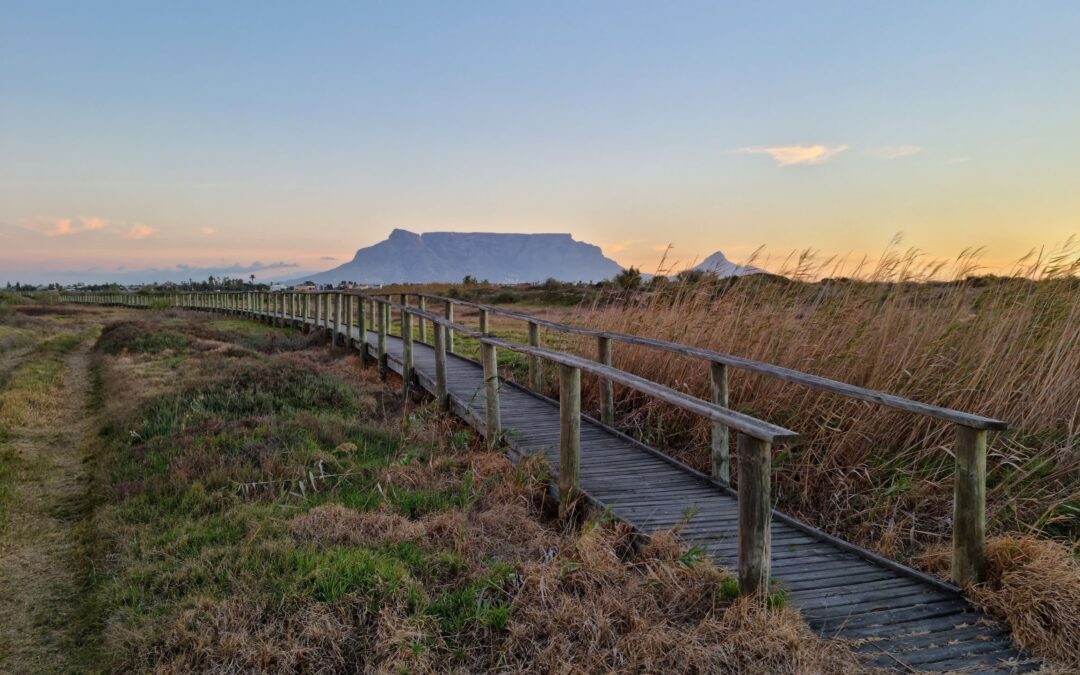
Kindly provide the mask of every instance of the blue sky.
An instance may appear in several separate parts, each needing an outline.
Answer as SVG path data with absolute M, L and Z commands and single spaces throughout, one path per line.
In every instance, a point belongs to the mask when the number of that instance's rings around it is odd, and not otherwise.
M 1080 229 L 1080 6 L 1076 3 L 662 3 L 115 3 L 0 2 L 0 281 L 186 265 L 210 268 L 274 259 L 306 269 L 327 268 L 392 230 L 564 231 L 601 246 L 618 261 L 652 268 L 667 245 L 686 263 L 720 249 L 736 260 L 762 246 L 777 257 L 805 246 L 840 255 L 880 251 L 896 233 L 935 256 L 952 257 L 968 245 L 986 245 L 988 265 L 1013 260 L 1035 245 L 1054 245 Z

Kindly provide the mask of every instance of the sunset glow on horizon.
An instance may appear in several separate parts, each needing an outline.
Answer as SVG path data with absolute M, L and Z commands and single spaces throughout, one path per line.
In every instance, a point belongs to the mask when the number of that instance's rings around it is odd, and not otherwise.
M 907 5 L 835 3 L 732 7 L 712 3 L 472 4 L 262 3 L 203 4 L 3 2 L 0 34 L 0 283 L 138 278 L 164 269 L 284 278 L 339 265 L 398 228 L 419 232 L 568 232 L 622 264 L 653 273 L 663 258 L 677 270 L 719 251 L 741 263 L 763 248 L 755 263 L 776 271 L 790 252 L 814 248 L 821 256 L 876 257 L 901 232 L 903 243 L 944 261 L 979 246 L 986 271 L 1003 272 L 1032 248 L 1058 247 L 1080 229 L 1080 7 L 1074 3 Z

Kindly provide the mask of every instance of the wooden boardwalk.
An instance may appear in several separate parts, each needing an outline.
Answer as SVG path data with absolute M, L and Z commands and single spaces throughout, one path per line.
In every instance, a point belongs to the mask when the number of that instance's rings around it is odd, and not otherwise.
M 285 294 L 241 293 L 219 297 L 209 293 L 173 297 L 173 305 L 231 313 L 294 326 L 317 327 L 332 335 L 337 327 L 349 335 L 348 345 L 378 360 L 380 338 L 384 338 L 386 368 L 402 375 L 411 349 L 412 383 L 438 396 L 438 354 L 445 353 L 445 379 L 450 409 L 483 434 L 500 427 L 488 424 L 487 410 L 495 409 L 512 460 L 539 453 L 547 458 L 557 480 L 561 462 L 579 453 L 578 488 L 587 499 L 648 535 L 680 525 L 682 539 L 705 550 L 719 566 L 739 570 L 741 589 L 745 570 L 754 568 L 752 558 L 740 559 L 740 496 L 729 487 L 577 411 L 578 392 L 570 394 L 571 419 L 580 419 L 580 432 L 567 430 L 558 402 L 515 383 L 485 376 L 482 364 L 424 342 L 369 330 L 362 335 L 354 322 L 352 301 L 338 304 L 333 316 L 317 294 L 310 310 L 305 299 L 301 318 L 295 293 L 287 310 Z M 760 510 L 744 511 L 745 555 L 768 550 L 765 573 L 822 637 L 848 639 L 869 665 L 906 672 L 1028 672 L 1042 666 L 1013 647 L 1007 626 L 994 622 L 971 606 L 954 586 L 830 536 L 775 510 L 768 514 L 768 447 L 765 443 L 764 489 Z M 953 574 L 973 572 L 955 562 L 981 562 L 983 467 L 986 429 L 1005 429 L 1004 422 L 931 406 L 766 364 L 630 335 L 599 333 L 503 311 L 510 317 L 530 321 L 530 343 L 537 324 L 599 338 L 602 363 L 610 364 L 609 340 L 613 338 L 753 370 L 791 381 L 958 424 L 958 472 Z M 502 311 L 474 304 L 481 312 L 479 333 L 452 321 L 452 303 L 446 298 L 446 320 L 421 309 L 417 310 L 383 300 L 388 318 L 391 305 L 418 318 L 478 337 L 488 350 L 488 372 L 495 373 L 494 345 L 558 362 L 568 370 L 590 369 L 609 381 L 602 393 L 602 410 L 611 420 L 610 382 L 615 379 L 678 405 L 761 438 L 782 438 L 789 431 L 727 410 L 725 379 L 721 405 L 710 405 L 611 368 L 568 355 L 498 340 L 487 332 L 487 312 Z M 71 300 L 147 307 L 150 301 L 140 296 L 92 295 Z M 977 558 L 967 558 L 966 542 L 974 542 Z M 488 391 L 497 391 L 495 407 L 488 407 Z M 581 442 L 567 447 L 566 435 Z M 758 497 L 748 492 L 744 507 Z
M 850 549 L 844 550 L 811 528 L 793 523 L 781 514 L 773 514 L 772 530 L 772 576 L 811 626 L 823 636 L 852 639 L 871 665 L 907 670 L 982 672 L 1023 672 L 1040 667 L 1012 647 L 1007 627 L 987 619 L 952 589 L 930 583 L 915 572 L 878 565 Z M 689 513 L 696 513 L 682 531 L 683 539 L 704 549 L 720 565 L 733 570 L 737 559 L 737 502 L 732 492 L 699 473 L 586 416 L 581 425 L 581 486 L 588 499 L 647 534 L 672 528 Z M 560 425 L 558 403 L 505 380 L 500 393 L 502 426 L 514 456 L 542 453 L 558 472 Z M 450 353 L 447 365 L 449 391 L 455 412 L 482 433 L 485 428 L 485 391 L 482 367 L 476 362 Z M 428 344 L 413 342 L 414 372 L 419 385 L 434 393 L 435 352 Z M 402 341 L 399 337 L 387 336 L 388 367 L 400 374 L 402 370 Z M 376 358 L 376 332 L 368 332 L 367 347 L 372 358 Z M 359 331 L 353 326 L 351 344 L 359 348 Z

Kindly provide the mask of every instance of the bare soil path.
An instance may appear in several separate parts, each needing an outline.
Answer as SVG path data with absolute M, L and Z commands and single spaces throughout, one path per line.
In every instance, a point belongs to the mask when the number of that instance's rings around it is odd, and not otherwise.
M 60 382 L 45 394 L 56 404 L 49 415 L 35 415 L 21 424 L 12 424 L 0 438 L 0 447 L 15 457 L 7 509 L 0 510 L 0 648 L 0 672 L 24 673 L 67 672 L 72 671 L 70 632 L 77 606 L 79 581 L 83 566 L 76 529 L 83 514 L 87 470 L 82 458 L 91 424 L 87 412 L 90 389 L 89 362 L 93 339 L 85 339 L 73 351 L 56 357 L 62 365 Z M 23 364 L 6 362 L 8 381 L 0 383 L 7 387 L 34 355 L 30 352 L 21 355 Z

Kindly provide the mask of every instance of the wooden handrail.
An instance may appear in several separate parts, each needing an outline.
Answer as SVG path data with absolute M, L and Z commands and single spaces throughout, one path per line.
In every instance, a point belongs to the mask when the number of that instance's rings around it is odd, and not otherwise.
M 848 397 L 950 422 L 975 429 L 992 430 L 1005 430 L 1009 428 L 1008 422 L 933 405 L 776 365 L 701 348 L 658 339 L 617 332 L 603 331 L 581 328 L 491 306 L 433 294 L 413 293 L 431 299 L 487 310 L 493 314 L 532 323 L 565 333 L 606 338 L 620 342 L 653 348 L 749 371 Z
M 800 435 L 793 431 L 714 404 L 654 382 L 650 380 L 592 360 L 540 347 L 535 347 L 489 336 L 480 338 L 481 344 L 488 344 L 527 355 L 535 355 L 557 364 L 573 367 L 585 372 L 607 379 L 703 417 L 711 421 L 723 424 L 752 437 L 777 445 L 788 447 L 799 445 Z
M 675 406 L 702 416 L 711 421 L 725 425 L 760 440 L 786 447 L 797 445 L 800 441 L 800 435 L 796 432 L 720 406 L 605 364 L 555 350 L 517 343 L 472 330 L 431 313 L 385 299 L 375 298 L 376 302 L 428 320 L 437 325 L 451 328 L 478 338 L 481 343 L 541 358 L 557 364 L 576 368 L 646 394 Z

